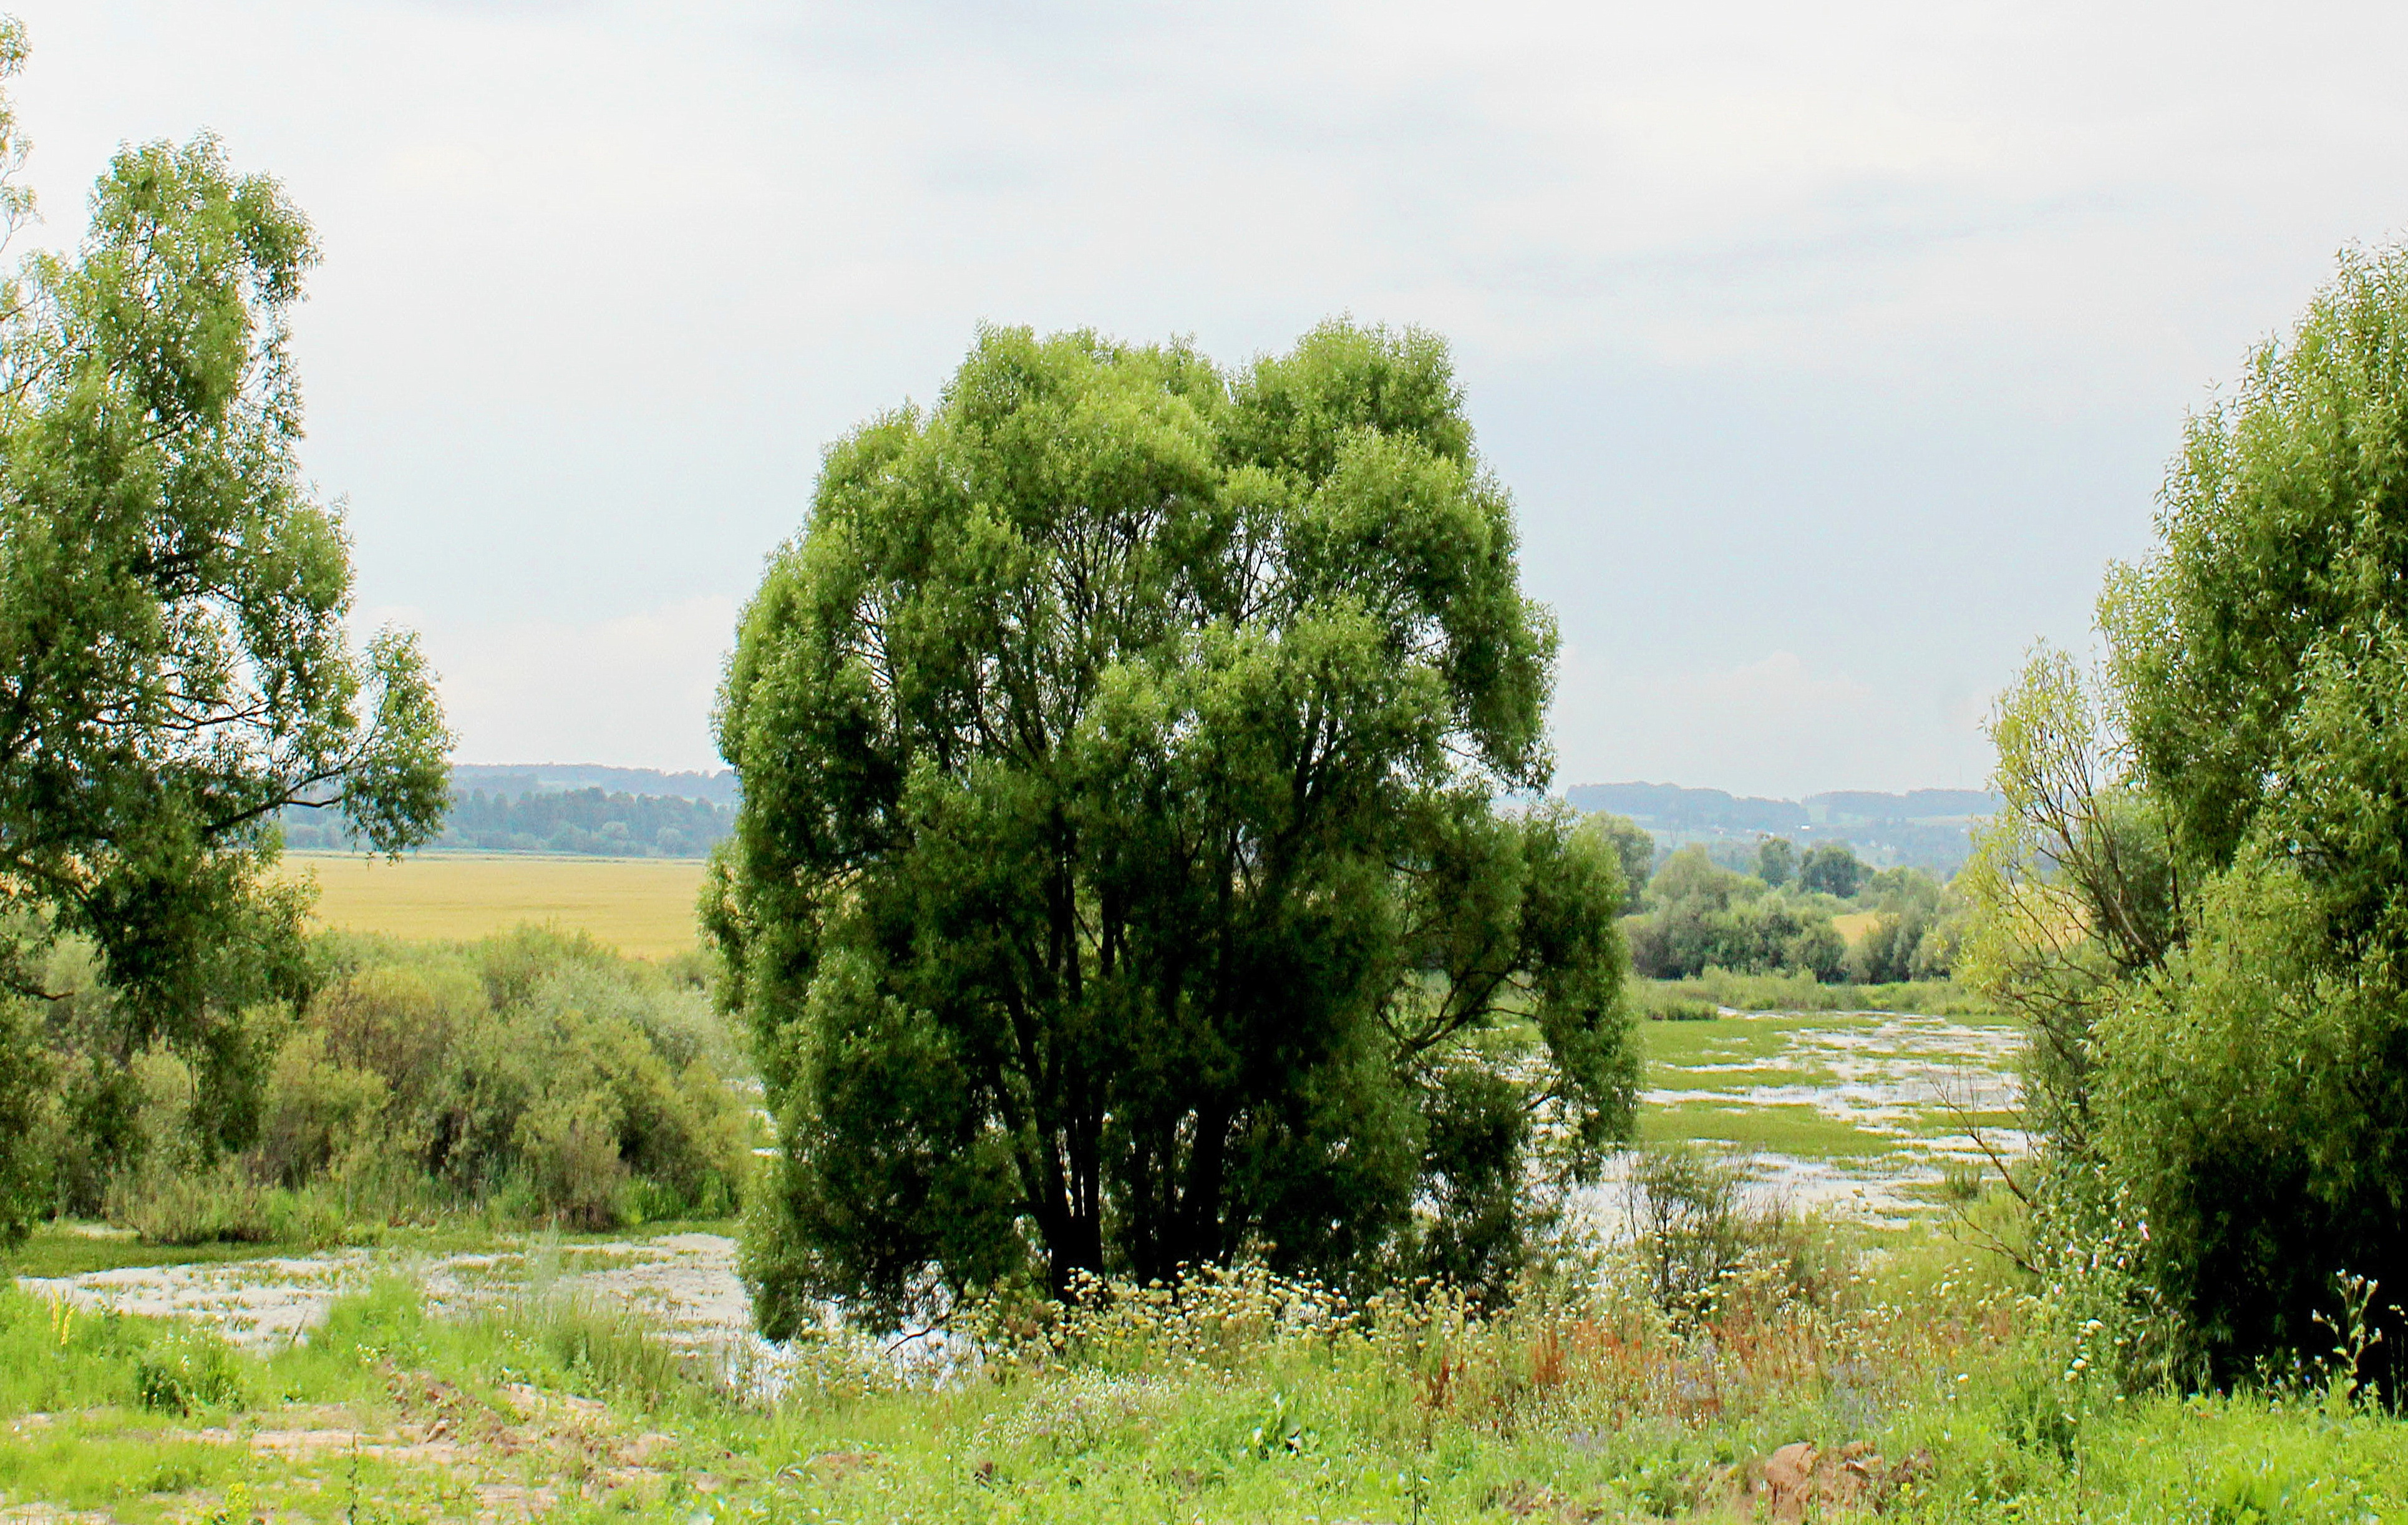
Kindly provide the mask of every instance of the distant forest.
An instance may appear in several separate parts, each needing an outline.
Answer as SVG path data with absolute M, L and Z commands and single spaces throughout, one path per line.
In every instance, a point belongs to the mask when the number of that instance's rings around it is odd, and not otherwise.
M 464 770 L 454 770 L 454 798 L 441 835 L 427 845 L 434 850 L 543 853 L 616 856 L 699 857 L 733 829 L 734 804 L 666 794 L 608 792 L 601 787 L 539 789 L 532 770 L 514 770 L 497 789 L 462 788 Z M 291 806 L 281 819 L 287 847 L 304 850 L 351 850 L 354 845 L 332 812 Z
M 432 849 L 699 858 L 732 830 L 740 789 L 733 770 L 674 773 L 589 765 L 462 765 L 452 768 L 452 810 Z M 1564 792 L 1577 809 L 1627 814 L 1656 837 L 1657 867 L 1681 844 L 1698 842 L 1727 867 L 1746 871 L 1761 837 L 1782 834 L 1808 848 L 1825 842 L 1851 842 L 1876 866 L 1913 864 L 1946 877 L 1969 851 L 1969 825 L 1998 807 L 1996 797 L 1974 791 L 1923 790 L 1905 795 L 1834 792 L 1799 801 L 1735 798 L 1722 791 L 1645 784 L 1576 784 Z M 334 812 L 293 806 L 281 816 L 287 846 L 298 850 L 351 850 Z
M 1657 840 L 1659 865 L 1674 847 L 1692 842 L 1704 844 L 1716 861 L 1744 871 L 1761 838 L 1781 835 L 1803 847 L 1844 842 L 1877 867 L 1916 866 L 1946 879 L 1970 856 L 1971 828 L 2002 807 L 2003 800 L 1985 791 L 1928 789 L 1901 794 L 1847 791 L 1812 795 L 1801 800 L 1737 797 L 1720 790 L 1641 783 L 1575 784 L 1565 791 L 1566 799 L 1583 812 L 1606 812 L 1629 817 Z
M 473 791 L 513 798 L 533 794 L 595 790 L 640 797 L 660 796 L 708 801 L 731 808 L 738 802 L 740 788 L 733 770 L 675 772 L 586 764 L 454 764 L 451 772 L 454 796 L 464 798 Z

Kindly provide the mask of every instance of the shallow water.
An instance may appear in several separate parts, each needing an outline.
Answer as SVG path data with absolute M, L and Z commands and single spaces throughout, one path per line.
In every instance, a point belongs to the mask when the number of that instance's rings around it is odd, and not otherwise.
M 366 1288 L 378 1274 L 406 1274 L 423 1284 L 430 1307 L 466 1309 L 532 1290 L 546 1290 L 641 1314 L 673 1343 L 700 1349 L 751 1338 L 750 1302 L 737 1273 L 736 1243 L 726 1236 L 695 1232 L 640 1239 L 444 1255 L 342 1250 L 294 1258 L 116 1269 L 61 1278 L 19 1278 L 20 1287 L 40 1298 L 64 1300 L 88 1310 L 191 1318 L 215 1328 L 247 1349 L 270 1350 L 304 1338 L 340 1296 Z
M 1713 1024 L 1690 1029 L 1680 1036 L 1711 1043 L 1725 1036 L 1758 1047 L 1765 1034 L 1778 1035 L 1778 1052 L 1652 1064 L 1643 1106 L 1744 1109 L 1799 1105 L 1873 1137 L 1881 1147 L 1865 1158 L 1813 1158 L 1737 1145 L 1758 1200 L 1776 1198 L 1799 1207 L 1893 1226 L 1935 1207 L 1936 1189 L 1952 1166 L 1990 1165 L 1984 1144 L 2010 1160 L 2027 1152 L 2027 1140 L 2017 1129 L 1985 1127 L 1978 1142 L 1965 1120 L 1971 1115 L 2014 1114 L 2021 1101 L 2014 1067 L 2022 1039 L 2014 1028 L 1920 1014 L 1870 1013 L 1746 1013 L 1724 1010 Z M 1627 1169 L 1616 1168 L 1584 1202 L 1609 1233 L 1620 1230 Z M 1797 1084 L 1715 1085 L 1718 1074 L 1798 1072 Z M 1736 1142 L 1748 1131 L 1736 1116 L 1727 1130 Z
M 739 1366 L 755 1381 L 772 1382 L 784 1358 L 752 1334 L 749 1300 L 737 1271 L 737 1244 L 725 1235 L 695 1232 L 439 1255 L 344 1250 L 297 1257 L 110 1270 L 61 1278 L 19 1278 L 26 1291 L 89 1309 L 194 1318 L 247 1347 L 265 1351 L 306 1337 L 337 1298 L 390 1273 L 420 1280 L 433 1307 L 465 1309 L 532 1291 L 548 1291 L 638 1312 L 675 1344 Z M 1868 1158 L 1810 1159 L 1766 1150 L 1742 1151 L 1754 1194 L 1801 1208 L 1893 1225 L 1932 1209 L 1945 1168 L 1985 1158 L 1971 1134 L 1942 1126 L 1952 1112 L 2009 1113 L 2016 1104 L 2014 1030 L 1913 1014 L 1725 1013 L 1719 1023 L 1775 1022 L 1784 1028 L 1779 1052 L 1731 1063 L 1713 1058 L 1651 1068 L 1653 1080 L 1689 1078 L 1708 1083 L 1696 1088 L 1657 1084 L 1643 1094 L 1648 1106 L 1697 1103 L 1733 1108 L 1801 1105 L 1887 1141 L 1886 1151 Z M 1627 1221 L 1627 1156 L 1575 1202 L 1602 1232 L 1617 1236 Z M 1744 1071 L 1833 1076 L 1832 1084 L 1711 1085 L 1715 1074 Z M 1986 1137 L 2004 1155 L 2021 1154 L 2023 1136 L 2005 1129 Z

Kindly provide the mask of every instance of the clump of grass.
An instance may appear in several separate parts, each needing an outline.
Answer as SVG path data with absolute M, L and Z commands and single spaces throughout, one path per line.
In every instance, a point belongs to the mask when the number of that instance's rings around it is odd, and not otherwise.
M 36 1297 L 0 1282 L 0 1416 L 118 1405 L 185 1413 L 196 1406 L 238 1406 L 244 1398 L 243 1359 L 213 1332 L 172 1322 L 86 1309 L 63 1297 Z
M 657 1407 L 690 1386 L 685 1369 L 676 1352 L 657 1339 L 640 1318 L 626 1310 L 609 1308 L 583 1299 L 555 1295 L 526 1300 L 494 1315 L 497 1333 L 512 1347 L 539 1355 L 546 1372 L 558 1384 L 588 1396 L 627 1398 L 645 1407 Z
M 1666 982 L 1634 981 L 1631 987 L 1631 1008 L 1645 1021 L 1711 1021 L 1720 1014 L 1715 1002 L 1699 996 L 1690 995 Z
M 208 1331 L 185 1327 L 140 1352 L 136 1359 L 135 1399 L 140 1408 L 189 1416 L 201 1409 L 238 1409 L 245 1404 L 245 1383 L 238 1357 L 223 1339 Z

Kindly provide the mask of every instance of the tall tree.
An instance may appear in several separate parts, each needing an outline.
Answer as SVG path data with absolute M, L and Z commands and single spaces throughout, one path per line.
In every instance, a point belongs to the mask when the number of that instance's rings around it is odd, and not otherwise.
M 1777 889 L 1798 875 L 1799 858 L 1794 843 L 1785 838 L 1767 837 L 1758 843 L 1756 857 L 1756 876 Z
M 2408 1271 L 2408 250 L 2349 254 L 2289 334 L 2258 348 L 2240 385 L 2190 423 L 2160 498 L 2157 548 L 2111 576 L 2100 608 L 2109 660 L 2094 681 L 2061 655 L 2041 652 L 1998 711 L 1999 785 L 2010 807 L 1971 868 L 1981 915 L 1971 950 L 1981 982 L 2031 1016 L 2035 1086 L 2060 1189 L 2098 1196 L 2097 1212 L 2146 1222 L 2145 1273 L 2182 1316 L 2182 1345 L 2220 1381 L 2329 1346 L 2342 1271 L 2377 1279 L 2378 1360 L 2400 1361 L 2408 1329 L 2387 1307 Z
M 1846 842 L 1827 842 L 1813 847 L 1799 860 L 1796 877 L 1799 885 L 1806 890 L 1829 894 L 1844 899 L 1855 897 L 1870 871 Z
M 745 615 L 721 701 L 720 749 L 743 778 L 743 811 L 705 900 L 731 974 L 724 989 L 753 1027 L 785 1146 L 783 1172 L 748 1251 L 764 1321 L 774 1333 L 834 1295 L 871 1320 L 920 1313 L 955 1290 L 1033 1271 L 1057 1288 L 1078 1268 L 1154 1276 L 1253 1250 L 1286 1266 L 1344 1273 L 1420 1250 L 1477 1279 L 1514 1248 L 1510 1221 L 1475 1244 L 1433 1243 L 1412 1220 L 1419 1192 L 1488 1203 L 1517 1191 L 1534 1115 L 1550 1112 L 1581 1159 L 1628 1124 L 1635 1086 L 1614 917 L 1624 895 L 1612 848 L 1555 812 L 1500 816 L 1496 792 L 1541 784 L 1553 626 L 1519 591 L 1509 500 L 1477 463 L 1443 347 L 1433 338 L 1331 324 L 1234 378 L 1189 350 L 988 331 L 932 409 L 882 416 L 829 453 L 806 531 L 777 558 Z M 1470 1079 L 1470 1036 L 1512 1009 L 1544 1034 L 1545 1061 L 1508 1091 Z
M 308 226 L 272 180 L 234 175 L 213 138 L 122 150 L 93 194 L 91 229 L 73 258 L 36 254 L 0 290 L 0 986 L 27 1001 L 43 998 L 42 951 L 63 933 L 90 938 L 113 995 L 118 1049 L 164 1039 L 196 1062 L 215 1132 L 236 1143 L 246 1128 L 240 1008 L 259 996 L 294 945 L 300 902 L 262 878 L 277 848 L 274 813 L 295 800 L 335 805 L 379 849 L 399 850 L 432 832 L 445 801 L 448 735 L 414 640 L 390 631 L 355 655 L 344 630 L 351 601 L 348 548 L 338 517 L 308 496 L 294 456 L 302 412 L 287 351 L 287 316 L 317 255 Z M 24 52 L 14 22 L 0 28 L 0 65 L 13 74 Z M 0 162 L 22 156 L 12 119 L 0 118 Z M 0 209 L 22 219 L 31 203 L 13 188 Z

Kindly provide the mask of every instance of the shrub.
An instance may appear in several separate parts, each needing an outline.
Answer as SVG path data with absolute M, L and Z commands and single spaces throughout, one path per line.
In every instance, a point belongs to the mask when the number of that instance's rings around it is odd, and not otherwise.
M 1735 1297 L 1815 1303 L 1826 1300 L 1840 1273 L 1832 1244 L 1778 1198 L 1750 1201 L 1744 1173 L 1737 1162 L 1684 1145 L 1660 1145 L 1635 1152 L 1626 1184 L 1627 1211 L 1636 1250 L 1650 1294 L 1660 1308 L 1681 1319 L 1698 1319 L 1718 1311 Z
M 327 1174 L 337 1159 L 356 1156 L 383 1137 L 389 1126 L 390 1089 L 384 1077 L 373 1070 L 337 1065 L 327 1058 L 328 1040 L 324 1031 L 306 1029 L 293 1033 L 279 1050 L 270 1071 L 267 1105 L 261 1146 L 261 1162 L 268 1174 L 290 1187 Z
M 621 1220 L 621 1197 L 628 1178 L 609 1099 L 597 1092 L 545 1100 L 521 1116 L 516 1140 L 524 1182 L 538 1212 L 581 1229 L 609 1228 Z
M 1633 1153 L 1627 1188 L 1628 1219 L 1653 1298 L 1666 1311 L 1694 1315 L 1705 1311 L 1725 1277 L 1738 1266 L 1746 1240 L 1742 1213 L 1743 1179 L 1736 1165 L 1688 1147 L 1658 1145 Z
M 759 1129 L 739 1082 L 738 1050 L 708 1001 L 706 968 L 691 958 L 666 970 L 620 957 L 588 939 L 525 928 L 475 944 L 419 944 L 332 933 L 320 939 L 295 1009 L 250 1012 L 238 1042 L 257 1052 L 254 1141 L 230 1153 L 226 1129 L 186 1061 L 154 1045 L 118 1060 L 92 1043 L 81 1005 L 108 999 L 63 979 L 68 992 L 29 1054 L 0 1053 L 0 1125 L 11 1119 L 10 1063 L 58 1079 L 26 1102 L 28 1147 L 0 1156 L 0 1238 L 7 1231 L 11 1181 L 26 1187 L 24 1213 L 100 1211 L 160 1242 L 345 1240 L 353 1225 L 413 1222 L 493 1201 L 511 1212 L 600 1229 L 641 1216 L 724 1215 L 738 1205 Z
M 194 1170 L 156 1163 L 114 1184 L 106 1201 L 109 1219 L 136 1230 L 146 1240 L 162 1244 L 191 1245 L 213 1243 L 265 1243 L 277 1236 L 269 1191 L 255 1181 L 237 1160 L 223 1160 L 210 1170 Z

